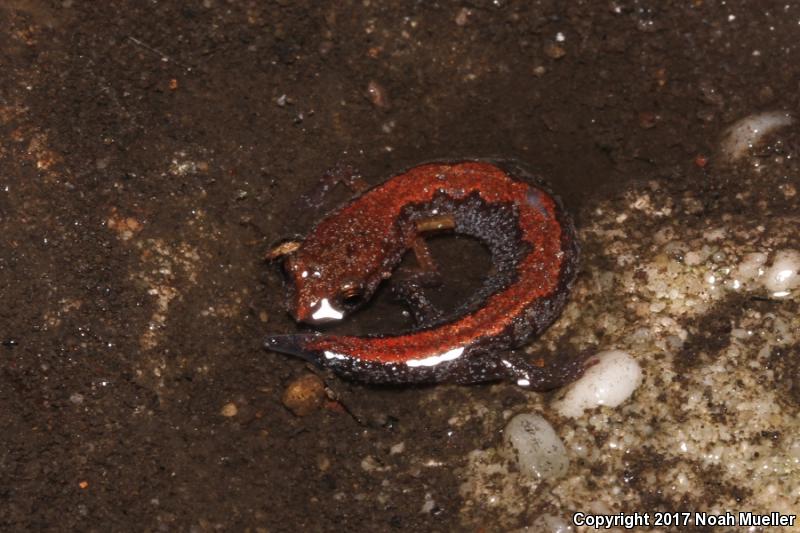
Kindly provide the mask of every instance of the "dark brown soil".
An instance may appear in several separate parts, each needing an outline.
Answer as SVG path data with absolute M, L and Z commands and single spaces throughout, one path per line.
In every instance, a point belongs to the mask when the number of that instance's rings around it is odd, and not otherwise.
M 333 404 L 300 419 L 283 407 L 280 396 L 289 381 L 307 371 L 301 361 L 265 352 L 260 342 L 267 333 L 294 330 L 284 311 L 281 279 L 261 261 L 271 242 L 304 232 L 321 213 L 298 211 L 296 201 L 331 166 L 351 163 L 373 184 L 414 163 L 442 158 L 495 157 L 519 159 L 543 174 L 581 223 L 597 200 L 640 179 L 685 180 L 688 187 L 705 178 L 696 156 L 710 157 L 723 126 L 759 109 L 797 109 L 799 7 L 785 2 L 641 1 L 336 2 L 228 0 L 162 1 L 6 0 L 0 4 L 0 516 L 0 530 L 371 531 L 402 529 L 449 531 L 461 529 L 458 473 L 468 451 L 493 443 L 478 423 L 449 433 L 447 419 L 467 397 L 499 410 L 524 401 L 514 387 L 442 387 L 431 405 L 430 389 L 366 387 L 325 377 L 357 420 Z M 455 278 L 478 279 L 487 262 L 452 261 L 445 248 L 439 256 Z M 158 320 L 157 284 L 175 291 L 162 325 Z M 374 317 L 399 311 L 387 302 L 375 308 Z M 420 512 L 427 493 L 437 501 L 433 511 Z M 392 455 L 388 448 L 402 441 L 407 451 Z M 445 463 L 444 469 L 421 466 L 428 459 Z M 236 405 L 235 417 L 221 414 L 230 402 Z M 143 341 L 152 325 L 156 342 Z

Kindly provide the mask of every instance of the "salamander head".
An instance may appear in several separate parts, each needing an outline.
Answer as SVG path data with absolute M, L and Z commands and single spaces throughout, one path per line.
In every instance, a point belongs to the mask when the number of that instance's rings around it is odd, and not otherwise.
M 294 289 L 294 294 L 290 296 L 289 309 L 295 320 L 312 324 L 319 324 L 340 320 L 369 300 L 380 282 L 391 275 L 390 259 L 400 258 L 406 244 L 391 219 L 381 215 L 385 210 L 381 206 L 363 205 L 364 197 L 344 206 L 321 221 L 308 233 L 301 243 L 297 242 L 283 257 L 283 266 Z
M 284 268 L 294 286 L 294 293 L 289 302 L 290 312 L 296 321 L 317 325 L 340 320 L 365 303 L 373 293 L 379 279 L 372 282 L 362 280 L 371 278 L 356 268 L 345 258 L 339 257 L 334 261 L 320 261 L 318 256 L 312 261 L 307 253 L 301 248 L 298 252 L 286 258 L 284 262 Z

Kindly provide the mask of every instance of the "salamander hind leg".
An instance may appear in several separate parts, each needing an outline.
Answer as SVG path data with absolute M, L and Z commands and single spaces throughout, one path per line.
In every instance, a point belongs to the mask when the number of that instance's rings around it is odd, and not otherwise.
M 553 361 L 546 363 L 541 359 L 530 361 L 521 353 L 514 351 L 501 355 L 501 363 L 504 368 L 507 380 L 514 382 L 518 385 L 539 392 L 547 391 L 559 388 L 578 379 L 587 368 L 586 359 L 581 357 L 569 359 L 562 361 Z
M 405 279 L 399 281 L 394 284 L 391 289 L 394 297 L 408 307 L 416 326 L 424 326 L 433 323 L 442 316 L 442 312 L 435 306 L 432 303 L 425 293 L 424 288 L 434 286 L 441 284 L 441 280 L 439 275 L 426 272 L 417 272 Z

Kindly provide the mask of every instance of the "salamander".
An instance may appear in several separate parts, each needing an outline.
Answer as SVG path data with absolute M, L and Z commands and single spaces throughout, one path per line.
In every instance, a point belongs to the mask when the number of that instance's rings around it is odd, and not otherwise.
M 481 288 L 455 311 L 399 334 L 354 336 L 312 332 L 269 336 L 265 341 L 266 349 L 302 357 L 348 378 L 364 382 L 397 384 L 442 382 L 469 383 L 510 378 L 521 385 L 542 391 L 575 380 L 583 370 L 582 360 L 529 361 L 516 350 L 541 333 L 560 315 L 578 271 L 579 248 L 572 221 L 558 200 L 517 164 L 482 161 L 466 161 L 421 164 L 370 188 L 320 220 L 302 241 L 286 253 L 282 263 L 290 281 L 289 310 L 296 321 L 314 324 L 339 320 L 365 303 L 383 280 L 388 279 L 406 251 L 414 247 L 422 229 L 442 216 L 450 219 L 455 232 L 478 238 L 489 249 L 494 267 Z

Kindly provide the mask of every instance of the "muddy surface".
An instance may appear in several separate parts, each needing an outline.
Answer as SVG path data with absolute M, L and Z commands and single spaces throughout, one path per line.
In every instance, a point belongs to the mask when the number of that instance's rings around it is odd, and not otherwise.
M 303 232 L 323 213 L 298 207 L 297 200 L 334 164 L 353 164 L 371 184 L 415 163 L 443 158 L 494 157 L 519 159 L 543 175 L 582 226 L 599 203 L 647 181 L 665 184 L 663 195 L 693 191 L 708 201 L 737 187 L 736 175 L 718 171 L 715 158 L 720 134 L 728 124 L 755 111 L 798 109 L 798 6 L 781 2 L 474 2 L 342 3 L 227 1 L 158 2 L 5 0 L 0 6 L 0 410 L 0 530 L 294 531 L 475 530 L 477 521 L 464 519 L 461 485 L 468 452 L 496 444 L 502 424 L 488 431 L 478 418 L 453 430 L 447 422 L 464 402 L 477 402 L 497 412 L 523 404 L 529 394 L 511 385 L 444 386 L 420 388 L 366 387 L 320 373 L 338 399 L 301 418 L 286 409 L 280 400 L 287 383 L 309 371 L 303 362 L 262 350 L 264 334 L 296 330 L 285 311 L 281 276 L 262 260 L 272 242 Z M 449 239 L 434 246 L 450 282 L 437 297 L 445 307 L 476 285 L 490 264 L 476 243 Z M 706 323 L 681 355 L 685 372 L 708 361 L 691 355 L 716 350 L 731 327 L 724 321 Z M 403 327 L 400 309 L 385 296 L 350 328 Z M 646 454 L 635 461 L 658 470 L 658 456 Z

